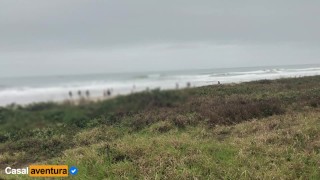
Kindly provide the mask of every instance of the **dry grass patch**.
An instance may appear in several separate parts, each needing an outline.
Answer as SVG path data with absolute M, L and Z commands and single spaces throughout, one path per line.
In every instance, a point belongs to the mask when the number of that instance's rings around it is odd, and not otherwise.
M 296 113 L 292 112 L 288 114 L 269 117 L 258 121 L 246 122 L 230 127 L 217 127 L 212 134 L 219 135 L 222 133 L 228 132 L 228 137 L 223 140 L 224 142 L 232 144 L 240 149 L 239 154 L 237 157 L 238 161 L 242 162 L 239 168 L 246 172 L 249 178 L 275 178 L 294 179 L 298 178 L 305 179 L 320 179 L 320 160 L 319 148 L 320 126 L 320 112 L 316 111 L 308 111 L 310 112 Z

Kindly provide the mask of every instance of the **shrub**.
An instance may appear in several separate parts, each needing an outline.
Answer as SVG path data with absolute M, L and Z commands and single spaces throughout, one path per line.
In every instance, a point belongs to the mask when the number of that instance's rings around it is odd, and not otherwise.
M 235 124 L 247 120 L 254 118 L 266 117 L 271 116 L 275 114 L 281 114 L 285 112 L 281 105 L 280 101 L 274 99 L 264 100 L 251 99 L 240 97 L 231 97 L 225 101 L 221 99 L 217 101 L 204 104 L 197 109 L 198 113 L 201 114 L 203 119 L 206 119 L 206 121 L 210 126 L 214 126 L 216 124 Z
M 174 128 L 172 124 L 170 122 L 166 121 L 161 121 L 155 124 L 151 127 L 152 132 L 166 133 L 167 132 Z
M 52 108 L 58 105 L 52 102 L 48 102 L 46 103 L 38 103 L 30 105 L 25 108 L 28 111 L 40 111 Z
M 0 143 L 2 143 L 6 142 L 9 138 L 9 137 L 3 134 L 0 134 Z

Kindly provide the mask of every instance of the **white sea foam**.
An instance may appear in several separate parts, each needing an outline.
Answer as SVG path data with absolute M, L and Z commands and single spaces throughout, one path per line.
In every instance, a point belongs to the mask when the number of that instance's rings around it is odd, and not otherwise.
M 234 69 L 230 70 L 227 69 L 222 72 L 215 73 L 213 69 L 210 73 L 198 71 L 161 73 L 152 73 L 144 75 L 126 75 L 122 77 L 114 76 L 105 80 L 104 77 L 108 77 L 107 75 L 93 76 L 91 79 L 85 78 L 87 76 L 82 76 L 75 78 L 71 78 L 67 80 L 62 79 L 62 81 L 56 80 L 52 82 L 52 78 L 47 79 L 41 76 L 41 80 L 34 78 L 30 86 L 26 86 L 21 83 L 10 83 L 11 82 L 17 81 L 17 79 L 13 80 L 7 79 L 6 80 L 0 79 L 0 105 L 3 106 L 13 103 L 22 104 L 27 104 L 35 102 L 60 101 L 70 98 L 68 93 L 71 91 L 74 99 L 79 98 L 77 92 L 81 90 L 83 96 L 88 89 L 91 97 L 102 97 L 103 91 L 109 88 L 113 88 L 113 95 L 123 94 L 128 94 L 132 92 L 137 92 L 149 89 L 161 88 L 162 89 L 174 89 L 177 82 L 180 88 L 186 87 L 187 82 L 190 82 L 194 86 L 201 86 L 215 84 L 219 81 L 222 83 L 236 83 L 264 79 L 273 79 L 291 77 L 296 77 L 320 75 L 320 67 L 313 67 L 301 68 L 257 68 L 252 70 Z M 9 82 L 10 85 L 3 85 L 2 81 Z M 26 78 L 24 78 L 21 82 L 24 82 Z M 47 84 L 49 80 L 51 83 Z

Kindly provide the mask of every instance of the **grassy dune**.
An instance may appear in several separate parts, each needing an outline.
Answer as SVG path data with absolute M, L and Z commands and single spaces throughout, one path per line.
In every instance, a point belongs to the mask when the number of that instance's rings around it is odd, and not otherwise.
M 320 76 L 275 80 L 271 81 L 267 80 L 231 85 L 211 86 L 189 89 L 169 91 L 158 91 L 144 92 L 95 103 L 83 102 L 77 106 L 67 103 L 60 105 L 49 103 L 34 104 L 26 107 L 12 106 L 0 109 L 0 169 L 7 167 L 22 167 L 32 164 L 63 164 L 74 165 L 79 168 L 79 174 L 75 178 L 82 179 L 230 179 L 320 179 Z M 3 179 L 10 176 L 0 175 Z M 18 176 L 14 178 L 26 178 Z

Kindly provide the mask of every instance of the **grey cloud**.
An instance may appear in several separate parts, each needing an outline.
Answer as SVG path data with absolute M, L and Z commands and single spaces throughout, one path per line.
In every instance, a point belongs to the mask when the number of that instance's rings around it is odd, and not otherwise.
M 320 37 L 318 33 L 320 29 L 319 21 L 320 19 L 320 1 L 299 1 L 295 0 L 279 1 L 231 1 L 225 2 L 209 0 L 197 1 L 186 0 L 152 1 L 148 0 L 126 1 L 111 0 L 107 1 L 89 1 L 85 0 L 51 1 L 32 0 L 28 1 L 5 1 L 0 1 L 0 37 L 2 41 L 0 43 L 1 51 L 9 50 L 40 49 L 86 48 L 111 46 L 125 44 L 165 42 L 183 42 L 204 41 L 218 43 L 279 43 L 286 42 L 318 44 Z
M 50 72 L 50 66 L 62 69 L 58 73 L 67 73 L 72 66 L 75 72 L 85 72 L 88 59 L 92 62 L 92 69 L 103 71 L 100 67 L 112 62 L 113 66 L 105 69 L 129 71 L 144 69 L 139 66 L 144 65 L 146 69 L 152 69 L 155 63 L 159 69 L 181 68 L 181 63 L 190 68 L 195 67 L 199 68 L 218 66 L 238 66 L 266 64 L 277 64 L 280 60 L 282 64 L 297 63 L 318 63 L 320 47 L 320 9 L 320 1 L 313 0 L 307 1 L 296 0 L 268 1 L 247 0 L 243 1 L 235 0 L 226 1 L 210 0 L 164 0 L 160 1 L 150 0 L 121 1 L 117 0 L 54 0 L 50 1 L 36 0 L 1 0 L 0 5 L 0 70 L 1 74 L 9 74 L 12 69 L 23 72 L 27 74 L 35 71 L 41 74 Z M 33 66 L 21 71 L 17 66 L 24 66 L 29 62 Z M 131 69 L 122 67 L 123 64 L 130 64 Z M 74 62 L 78 62 L 79 66 L 74 67 Z M 49 65 L 38 63 L 46 61 Z M 172 64 L 169 68 L 167 62 Z M 60 65 L 63 61 L 65 66 Z

